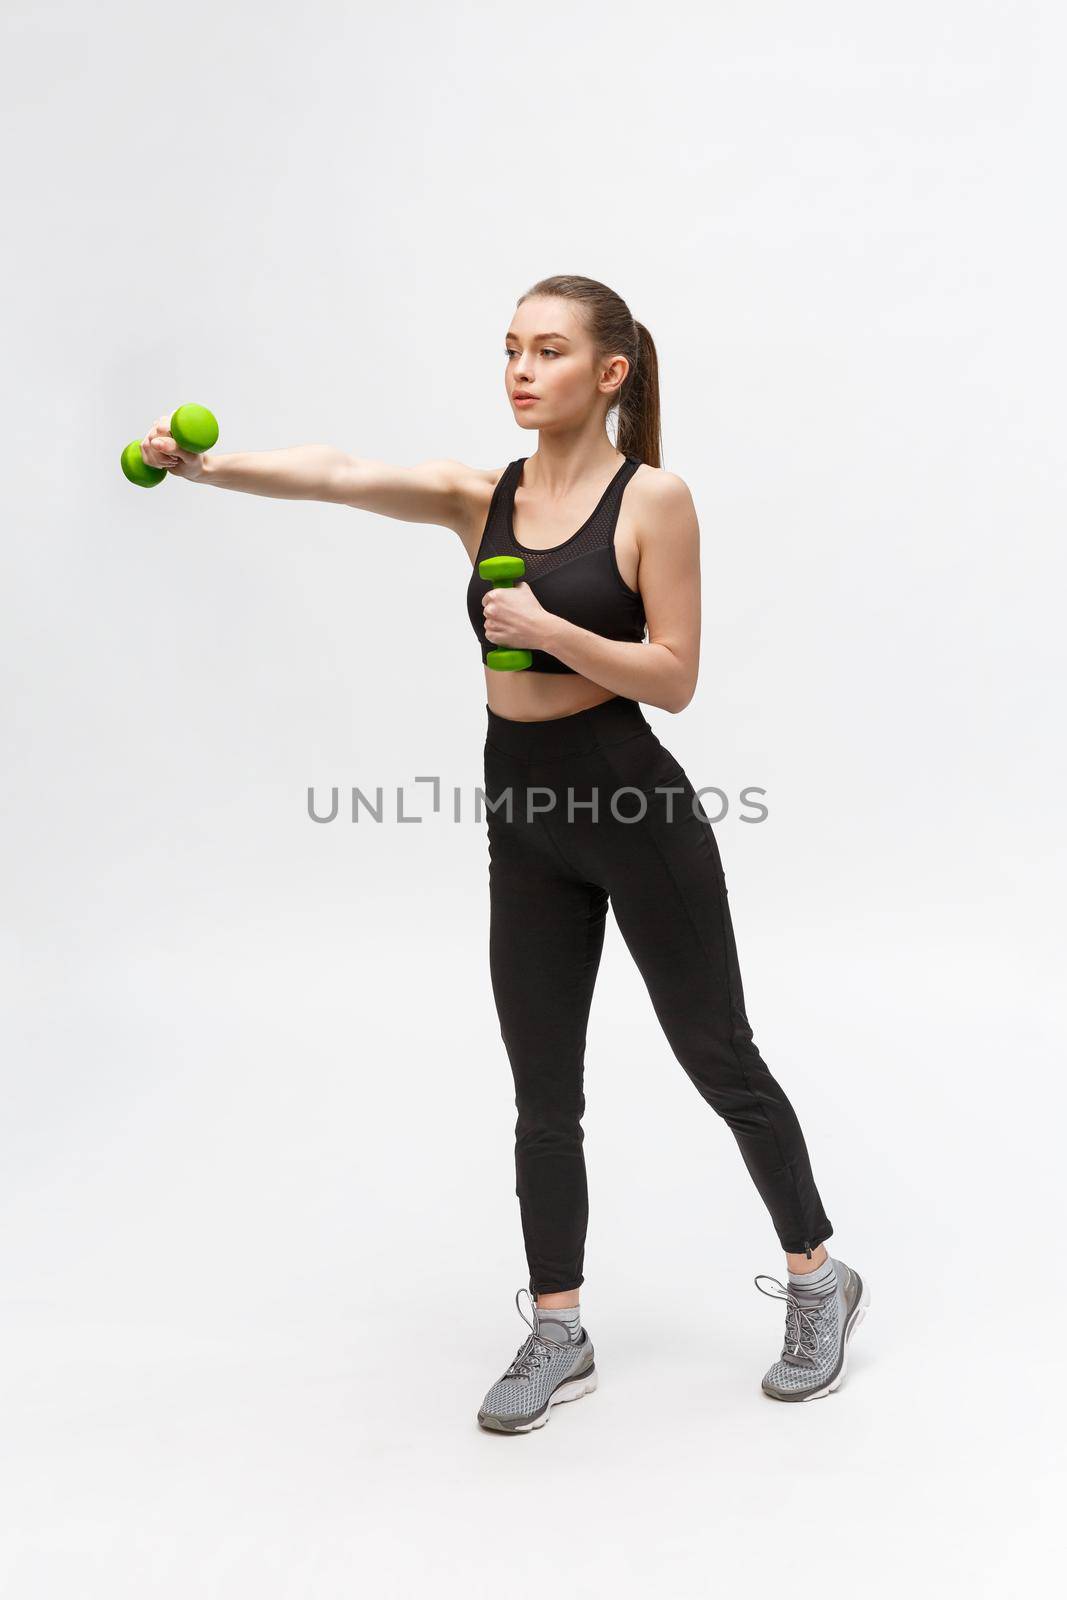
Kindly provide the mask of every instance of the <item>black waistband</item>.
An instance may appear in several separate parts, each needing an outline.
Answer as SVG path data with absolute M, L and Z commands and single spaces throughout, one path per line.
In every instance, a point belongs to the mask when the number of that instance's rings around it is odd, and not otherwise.
M 487 705 L 487 742 L 496 749 L 521 760 L 540 760 L 590 752 L 601 746 L 614 744 L 651 728 L 637 701 L 621 696 L 615 697 L 570 715 L 538 721 L 518 721 L 499 716 Z

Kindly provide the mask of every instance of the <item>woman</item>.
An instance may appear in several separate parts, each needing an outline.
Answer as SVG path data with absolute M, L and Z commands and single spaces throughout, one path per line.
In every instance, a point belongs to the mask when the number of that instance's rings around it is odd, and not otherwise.
M 646 722 L 640 701 L 679 713 L 694 696 L 700 633 L 699 530 L 686 482 L 660 467 L 658 374 L 653 339 L 614 291 L 584 276 L 558 276 L 539 281 L 519 301 L 506 338 L 505 385 L 518 427 L 538 433 L 536 453 L 489 472 L 446 459 L 402 469 L 318 445 L 254 454 L 190 456 L 178 450 L 162 417 L 141 444 L 145 461 L 201 483 L 279 497 L 318 499 L 455 530 L 472 565 L 467 608 L 485 660 L 494 649 L 530 651 L 530 663 L 507 671 L 485 664 L 487 735 L 484 753 L 490 884 L 490 966 L 495 1002 L 514 1081 L 516 1186 L 529 1271 L 530 1333 L 483 1401 L 477 1419 L 484 1428 L 515 1434 L 543 1426 L 553 1405 L 596 1388 L 593 1346 L 579 1314 L 588 1208 L 582 1125 L 586 1029 L 609 901 L 673 1053 L 700 1093 L 729 1126 L 786 1254 L 787 1282 L 766 1278 L 787 1307 L 783 1350 L 761 1381 L 766 1395 L 801 1402 L 836 1390 L 844 1376 L 848 1342 L 870 1299 L 858 1273 L 824 1249 L 833 1230 L 820 1201 L 797 1116 L 757 1050 L 747 1018 L 723 872 L 714 832 L 687 776 Z M 525 574 L 515 587 L 496 587 L 478 573 L 478 562 L 502 554 L 522 558 Z M 617 412 L 617 448 L 606 434 L 611 412 Z

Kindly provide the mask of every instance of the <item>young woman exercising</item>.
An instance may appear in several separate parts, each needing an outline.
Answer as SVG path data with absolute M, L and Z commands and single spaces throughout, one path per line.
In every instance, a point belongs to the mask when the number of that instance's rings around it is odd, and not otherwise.
M 490 967 L 494 998 L 515 1087 L 515 1172 L 529 1278 L 530 1334 L 483 1400 L 477 1422 L 494 1431 L 525 1432 L 544 1425 L 553 1405 L 596 1388 L 593 1346 L 579 1313 L 588 1207 L 582 1128 L 585 1035 L 610 904 L 671 1049 L 701 1095 L 730 1127 L 785 1253 L 787 1282 L 764 1277 L 787 1308 L 784 1347 L 762 1379 L 763 1392 L 781 1401 L 805 1401 L 838 1389 L 850 1340 L 870 1297 L 856 1270 L 829 1255 L 823 1243 L 831 1234 L 796 1113 L 752 1042 L 717 839 L 688 776 L 647 723 L 640 702 L 678 713 L 691 701 L 697 681 L 700 631 L 699 529 L 691 495 L 683 479 L 661 468 L 657 360 L 652 338 L 613 290 L 584 276 L 559 276 L 538 281 L 519 301 L 506 336 L 505 385 L 517 425 L 538 435 L 536 453 L 487 472 L 447 459 L 403 469 L 320 445 L 257 453 L 191 455 L 178 449 L 162 416 L 141 443 L 145 462 L 196 482 L 276 497 L 320 500 L 454 530 L 469 557 L 468 613 L 485 661 L 493 649 L 529 650 L 533 660 L 522 670 L 485 669 L 487 728 L 484 757 L 490 892 Z M 478 574 L 479 561 L 505 555 L 522 557 L 526 574 L 516 587 L 498 587 Z M 607 419 L 617 412 L 616 446 L 608 438 Z

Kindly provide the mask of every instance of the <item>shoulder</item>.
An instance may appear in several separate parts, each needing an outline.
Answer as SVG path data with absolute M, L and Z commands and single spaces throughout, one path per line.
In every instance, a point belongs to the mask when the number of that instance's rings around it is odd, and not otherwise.
M 507 466 L 486 469 L 480 468 L 458 461 L 451 461 L 447 463 L 451 471 L 456 490 L 460 495 L 473 501 L 485 500 L 486 508 L 497 485 L 507 470 Z
M 499 467 L 482 469 L 457 460 L 451 460 L 441 464 L 448 469 L 456 511 L 457 530 L 465 542 L 475 542 L 480 539 L 489 511 L 495 490 L 508 469 L 509 463 Z
M 647 463 L 641 463 L 632 480 L 635 493 L 649 504 L 664 508 L 677 507 L 692 504 L 692 497 L 687 483 L 680 475 L 662 468 L 654 467 Z
M 638 525 L 638 537 L 691 537 L 697 530 L 695 505 L 687 482 L 678 474 L 642 463 L 631 479 Z
M 452 458 L 440 458 L 424 463 L 420 470 L 443 485 L 457 500 L 471 502 L 482 500 L 488 505 L 496 485 L 508 467 L 481 469 Z

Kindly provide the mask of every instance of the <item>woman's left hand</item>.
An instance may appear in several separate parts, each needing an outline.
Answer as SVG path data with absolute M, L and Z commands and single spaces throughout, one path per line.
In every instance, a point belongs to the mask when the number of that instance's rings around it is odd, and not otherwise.
M 550 615 L 536 598 L 528 582 L 522 581 L 511 588 L 495 587 L 488 590 L 483 597 L 484 626 L 487 640 L 494 645 L 515 648 L 537 649 L 543 647 L 545 621 Z

